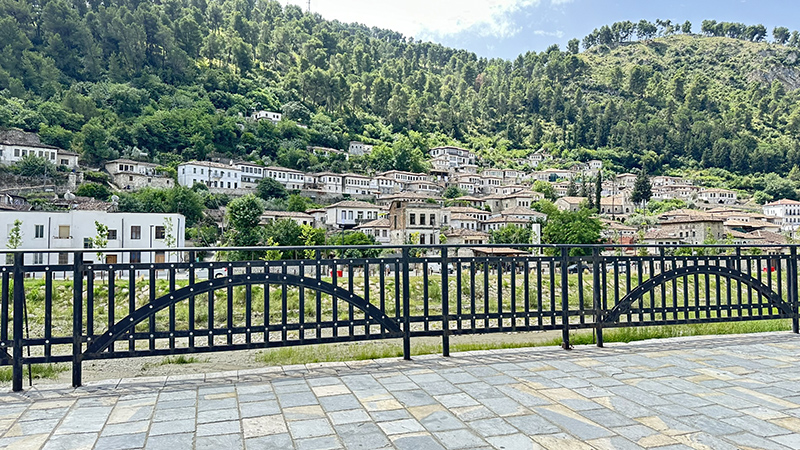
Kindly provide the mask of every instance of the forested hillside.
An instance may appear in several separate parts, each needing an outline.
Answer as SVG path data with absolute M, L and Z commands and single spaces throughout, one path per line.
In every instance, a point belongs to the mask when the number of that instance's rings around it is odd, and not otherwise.
M 460 144 L 485 152 L 496 165 L 546 145 L 555 153 L 574 159 L 598 157 L 620 168 L 646 167 L 651 174 L 679 168 L 717 167 L 741 174 L 775 171 L 784 174 L 800 163 L 800 66 L 797 34 L 782 27 L 773 31 L 774 42 L 767 42 L 764 26 L 704 22 L 695 35 L 689 22 L 674 26 L 668 21 L 613 24 L 572 43 L 563 51 L 554 46 L 542 53 L 528 52 L 512 61 L 478 58 L 475 54 L 407 38 L 395 32 L 329 21 L 277 2 L 246 0 L 172 0 L 40 1 L 0 0 L 0 126 L 39 132 L 44 142 L 79 151 L 86 162 L 94 165 L 114 157 L 144 154 L 161 163 L 213 156 L 245 157 L 302 169 L 350 169 L 344 161 L 325 161 L 304 151 L 307 145 L 343 148 L 353 138 L 379 145 L 371 158 L 354 162 L 366 168 L 420 169 L 426 146 L 447 143 Z M 285 120 L 277 125 L 245 120 L 255 108 L 283 112 Z

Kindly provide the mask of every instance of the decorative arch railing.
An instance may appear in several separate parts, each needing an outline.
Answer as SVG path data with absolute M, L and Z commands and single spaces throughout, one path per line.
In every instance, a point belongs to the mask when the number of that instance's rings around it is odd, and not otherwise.
M 12 389 L 22 390 L 23 365 L 42 363 L 72 363 L 72 385 L 81 385 L 83 360 L 166 355 L 399 338 L 404 358 L 411 358 L 411 339 L 420 336 L 440 336 L 444 356 L 449 354 L 450 336 L 501 332 L 560 331 L 564 348 L 570 348 L 571 332 L 593 329 L 598 347 L 604 344 L 603 330 L 611 328 L 790 318 L 793 331 L 798 332 L 798 275 L 796 246 L 748 247 L 726 246 L 709 247 L 565 246 L 523 245 L 461 245 L 262 248 L 256 249 L 178 248 L 166 254 L 160 249 L 130 250 L 103 249 L 109 257 L 97 262 L 97 250 L 8 250 L 13 259 L 0 266 L 0 364 L 13 366 Z M 216 261 L 235 250 L 266 254 L 267 250 L 278 250 L 285 260 Z

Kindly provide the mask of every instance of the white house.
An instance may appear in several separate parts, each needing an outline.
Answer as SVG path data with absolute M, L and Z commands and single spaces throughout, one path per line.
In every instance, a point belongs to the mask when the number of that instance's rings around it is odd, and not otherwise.
M 698 198 L 703 201 L 712 204 L 735 204 L 737 200 L 737 196 L 736 192 L 728 189 L 709 188 L 707 189 L 702 189 L 698 194 Z
M 349 229 L 361 224 L 378 219 L 381 208 L 377 205 L 361 201 L 341 201 L 325 208 L 326 212 L 326 218 L 325 223 L 329 228 L 338 229 Z
M 22 244 L 19 249 L 50 250 L 54 253 L 36 252 L 25 255 L 25 263 L 36 265 L 70 264 L 74 261 L 71 251 L 92 248 L 92 239 L 97 235 L 96 222 L 106 225 L 108 229 L 106 250 L 99 250 L 103 256 L 98 258 L 97 251 L 83 254 L 84 261 L 115 263 L 143 263 L 177 261 L 178 255 L 168 251 L 168 242 L 172 242 L 171 248 L 184 247 L 185 217 L 179 214 L 141 213 L 124 213 L 93 210 L 69 210 L 67 211 L 54 211 L 0 212 L 0 239 L 6 243 L 16 220 L 21 220 Z M 134 251 L 130 252 L 113 251 L 113 249 L 152 249 L 165 249 L 151 252 Z
M 364 195 L 369 195 L 372 191 L 371 187 L 372 183 L 372 179 L 370 177 L 362 175 L 350 173 L 342 174 L 343 184 L 343 194 Z
M 474 164 L 476 158 L 474 153 L 469 150 L 452 146 L 445 146 L 441 147 L 436 147 L 429 150 L 431 157 L 434 158 L 441 156 L 446 156 L 450 164 L 450 167 L 458 167 L 467 164 Z
M 784 199 L 783 199 L 763 205 L 763 213 L 781 226 L 781 230 L 785 232 L 795 232 L 800 226 L 800 202 L 794 200 Z
M 359 141 L 350 141 L 348 151 L 352 155 L 361 156 L 372 153 L 373 146 Z
M 389 220 L 385 218 L 374 220 L 355 227 L 355 229 L 366 234 L 374 236 L 377 242 L 383 245 L 390 244 L 390 238 L 389 234 L 390 230 L 390 224 Z
M 240 161 L 235 163 L 235 166 L 238 167 L 241 173 L 240 176 L 241 183 L 243 188 L 248 188 L 253 189 L 261 179 L 265 177 L 265 169 L 263 166 L 253 163 L 245 161 Z
M 264 177 L 269 177 L 281 183 L 288 190 L 299 190 L 303 189 L 305 182 L 305 176 L 303 172 L 297 170 L 275 166 L 273 166 L 264 168 Z
M 283 211 L 277 211 L 267 210 L 261 215 L 260 222 L 262 225 L 275 220 L 289 219 L 294 221 L 299 225 L 315 226 L 315 219 L 312 215 L 303 212 Z
M 73 169 L 78 166 L 78 157 L 77 153 L 61 149 L 57 147 L 44 144 L 41 142 L 37 134 L 12 129 L 8 130 L 0 131 L 0 164 L 5 165 L 10 165 L 14 164 L 27 156 L 34 156 L 46 159 L 56 165 L 63 165 Z
M 315 175 L 316 181 L 315 186 L 321 189 L 328 194 L 342 194 L 342 175 L 330 172 L 323 172 Z
M 275 124 L 276 124 L 282 120 L 282 115 L 281 113 L 262 110 L 255 112 L 250 116 L 252 120 L 258 121 L 263 120 L 268 120 Z
M 206 185 L 210 192 L 234 194 L 240 193 L 241 184 L 240 171 L 236 166 L 207 161 L 193 161 L 179 164 L 177 168 L 178 176 L 178 183 L 182 186 L 192 187 L 195 183 L 201 183 Z

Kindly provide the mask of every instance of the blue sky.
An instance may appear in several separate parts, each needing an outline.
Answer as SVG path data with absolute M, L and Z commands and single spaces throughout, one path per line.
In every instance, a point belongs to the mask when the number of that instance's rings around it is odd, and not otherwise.
M 618 21 L 647 19 L 653 21 L 658 18 L 681 22 L 688 20 L 693 23 L 693 32 L 699 32 L 702 20 L 707 19 L 765 25 L 770 33 L 775 26 L 786 26 L 791 30 L 799 28 L 798 18 L 800 14 L 791 2 L 784 0 L 680 0 L 676 1 L 642 0 L 369 0 L 311 0 L 311 9 L 326 18 L 392 29 L 409 36 L 475 52 L 481 56 L 511 59 L 529 50 L 542 51 L 552 44 L 558 44 L 563 49 L 569 39 L 576 37 L 580 39 L 595 28 Z M 306 8 L 308 0 L 283 0 L 284 3 L 294 3 Z

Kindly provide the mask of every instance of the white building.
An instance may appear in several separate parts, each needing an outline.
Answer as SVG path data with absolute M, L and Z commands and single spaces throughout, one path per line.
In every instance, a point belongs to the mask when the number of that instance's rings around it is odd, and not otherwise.
M 281 183 L 288 190 L 298 190 L 303 189 L 305 181 L 305 174 L 300 171 L 282 167 L 272 166 L 264 168 L 264 177 L 269 177 Z
M 386 245 L 390 243 L 390 238 L 389 234 L 390 230 L 390 224 L 389 220 L 385 218 L 374 220 L 355 227 L 355 229 L 369 235 L 374 236 L 377 242 L 383 245 Z
M 283 211 L 277 211 L 267 210 L 261 215 L 260 222 L 262 225 L 272 221 L 287 219 L 293 220 L 299 225 L 315 226 L 315 218 L 311 215 L 303 212 Z
M 444 146 L 442 147 L 437 147 L 430 149 L 429 153 L 432 158 L 435 158 L 441 156 L 446 156 L 450 164 L 450 167 L 456 168 L 466 164 L 474 164 L 476 157 L 474 153 L 469 150 L 452 146 Z
M 192 187 L 195 183 L 200 183 L 205 184 L 211 193 L 222 193 L 235 194 L 240 193 L 241 184 L 240 171 L 238 167 L 224 164 L 207 161 L 193 161 L 179 164 L 177 168 L 178 176 L 178 183 L 182 186 Z
M 350 141 L 348 151 L 352 155 L 361 156 L 372 153 L 373 146 L 359 141 Z
M 783 199 L 763 205 L 763 211 L 764 215 L 770 217 L 774 223 L 781 225 L 781 230 L 785 232 L 795 232 L 800 226 L 800 202 L 794 200 L 784 199 Z
M 240 172 L 240 178 L 243 189 L 244 188 L 254 189 L 258 183 L 265 175 L 265 169 L 264 167 L 254 163 L 243 161 L 235 162 L 235 166 L 239 168 Z
M 349 229 L 361 224 L 378 219 L 381 208 L 377 205 L 361 201 L 342 201 L 325 207 L 326 213 L 326 218 L 325 223 L 329 228 L 338 229 Z
M 12 165 L 27 156 L 34 156 L 45 159 L 56 165 L 62 165 L 72 168 L 78 167 L 78 155 L 77 153 L 44 144 L 40 140 L 37 134 L 26 132 L 19 130 L 5 130 L 0 132 L 0 164 L 5 165 Z
M 33 253 L 25 255 L 25 263 L 34 265 L 73 264 L 73 255 L 70 251 L 92 248 L 92 239 L 97 235 L 96 222 L 106 225 L 108 229 L 106 250 L 99 250 L 103 255 L 100 259 L 95 251 L 83 255 L 84 261 L 115 263 L 142 263 L 178 261 L 178 254 L 167 251 L 167 241 L 172 241 L 171 248 L 184 247 L 185 218 L 179 214 L 141 213 L 124 213 L 90 210 L 70 210 L 68 211 L 56 211 L 0 212 L 0 239 L 6 242 L 16 219 L 21 221 L 22 244 L 18 249 L 47 250 L 58 250 L 52 253 Z M 120 252 L 113 249 L 152 249 L 165 249 L 152 252 Z
M 126 159 L 118 159 L 107 162 L 104 167 L 106 171 L 111 175 L 113 183 L 120 189 L 133 190 L 137 190 L 145 187 L 162 188 L 168 188 L 173 187 L 174 181 L 171 177 L 157 170 L 159 166 L 152 163 L 135 161 Z
M 323 172 L 315 175 L 316 180 L 313 186 L 323 191 L 327 194 L 342 194 L 342 175 L 330 172 Z
M 706 203 L 715 204 L 735 204 L 737 200 L 737 195 L 735 191 L 724 189 L 710 188 L 701 190 L 698 194 L 698 198 Z
M 362 195 L 369 195 L 372 191 L 371 184 L 372 186 L 372 180 L 370 177 L 362 175 L 350 173 L 342 174 L 343 184 L 343 194 Z
M 258 121 L 263 120 L 268 120 L 275 124 L 276 124 L 282 120 L 282 113 L 261 110 L 255 112 L 250 116 L 252 120 Z

